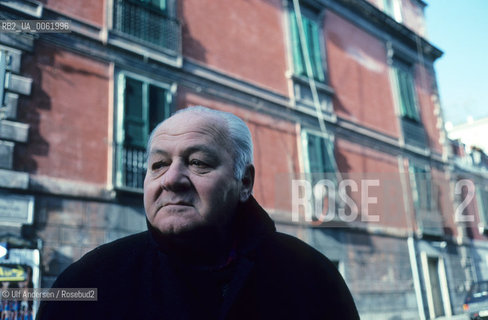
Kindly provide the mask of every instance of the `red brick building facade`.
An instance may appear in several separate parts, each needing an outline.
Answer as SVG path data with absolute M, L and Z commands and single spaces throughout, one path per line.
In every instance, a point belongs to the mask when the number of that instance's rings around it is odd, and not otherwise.
M 486 171 L 479 170 L 460 175 L 444 132 L 433 64 L 443 53 L 427 40 L 423 13 L 427 4 L 421 0 L 92 0 L 14 0 L 0 4 L 0 20 L 70 20 L 70 33 L 0 33 L 0 65 L 2 110 L 0 124 L 0 171 L 1 237 L 9 245 L 10 255 L 0 261 L 5 265 L 22 264 L 33 269 L 33 286 L 48 287 L 64 268 L 98 245 L 145 229 L 142 190 L 145 142 L 153 126 L 176 110 L 191 105 L 202 105 L 235 113 L 247 123 L 253 135 L 256 173 L 255 197 L 276 221 L 280 230 L 294 235 L 316 247 L 335 262 L 350 287 L 363 319 L 425 319 L 462 313 L 462 302 L 469 282 L 488 277 L 481 270 L 486 267 L 488 254 L 482 221 L 488 213 L 473 201 L 465 214 L 476 218 L 472 225 L 463 224 L 455 216 L 461 198 L 456 195 L 456 183 L 464 178 L 486 181 Z M 307 203 L 314 204 L 323 200 L 322 209 L 336 215 L 332 222 L 321 221 L 320 212 L 306 212 Z M 329 181 L 327 194 L 315 197 L 307 189 L 325 178 Z

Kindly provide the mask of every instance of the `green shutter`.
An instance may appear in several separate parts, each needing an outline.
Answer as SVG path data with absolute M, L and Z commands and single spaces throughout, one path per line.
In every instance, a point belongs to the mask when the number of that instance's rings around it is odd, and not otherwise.
M 411 165 L 409 166 L 410 178 L 411 186 L 412 196 L 415 208 L 419 208 L 420 198 L 418 186 L 418 181 L 415 168 L 413 165 Z
M 307 47 L 308 55 L 312 68 L 313 78 L 321 82 L 325 80 L 322 63 L 320 41 L 320 29 L 316 21 L 302 14 L 302 21 L 306 47 Z M 295 12 L 291 9 L 290 14 L 292 45 L 294 70 L 295 74 L 308 76 L 304 58 L 306 53 L 303 52 L 300 40 L 300 34 L 297 19 Z
M 143 82 L 127 77 L 126 76 L 124 96 L 124 130 L 125 134 L 124 141 L 125 146 L 142 147 L 145 145 L 146 135 L 146 126 L 143 103 L 144 93 Z
M 324 165 L 324 171 L 330 173 L 336 172 L 335 158 L 334 155 L 334 149 L 332 141 L 328 140 L 329 139 L 322 138 L 322 149 Z
M 297 19 L 295 13 L 292 9 L 290 12 L 291 32 L 292 39 L 291 43 L 292 47 L 293 59 L 294 73 L 300 75 L 305 75 L 306 73 L 304 63 L 300 41 Z
M 156 127 L 156 125 L 167 117 L 166 113 L 168 108 L 167 106 L 166 99 L 167 99 L 166 90 L 159 87 L 153 85 L 149 85 L 149 104 L 148 102 L 149 110 L 148 118 L 149 122 L 149 129 L 148 134 Z
M 302 15 L 302 19 L 303 27 L 306 43 L 307 52 L 303 52 L 303 56 L 307 56 L 307 54 L 312 67 L 312 75 L 315 80 L 315 74 L 314 63 L 312 58 L 313 50 L 313 39 L 311 27 L 311 20 L 306 17 Z M 309 76 L 307 69 L 305 75 Z M 304 61 L 305 66 L 306 66 L 306 62 Z
M 486 225 L 488 222 L 488 191 L 484 190 L 483 189 L 481 185 L 477 185 L 476 188 L 476 194 L 478 213 L 480 220 Z
M 323 162 L 322 157 L 321 144 L 319 139 L 320 138 L 315 135 L 308 134 L 308 152 L 309 164 L 310 172 L 313 173 L 323 172 Z
M 328 139 L 319 136 L 314 134 L 307 133 L 307 149 L 309 165 L 310 172 L 314 173 L 318 172 L 323 173 L 332 173 L 336 171 L 335 160 L 333 150 L 332 142 Z
M 416 165 L 411 165 L 409 168 L 411 173 L 412 189 L 414 204 L 417 209 L 425 209 L 430 210 L 433 208 L 432 197 L 432 186 L 433 188 L 430 172 L 423 168 Z
M 412 120 L 416 121 L 420 121 L 415 101 L 415 94 L 414 85 L 411 73 L 407 71 L 401 66 L 396 65 L 393 67 L 397 83 L 398 95 L 401 115 Z
M 309 21 L 311 29 L 311 35 L 312 39 L 311 43 L 310 52 L 312 56 L 311 61 L 312 61 L 314 77 L 318 80 L 323 82 L 325 80 L 324 77 L 321 54 L 320 45 L 320 34 L 318 25 L 315 22 Z
M 151 84 L 149 81 L 138 80 L 121 73 L 118 80 L 118 97 L 117 141 L 115 183 L 119 187 L 137 189 L 142 188 L 146 169 L 145 151 L 148 138 L 151 130 L 161 121 L 168 117 L 171 100 L 171 92 L 159 86 Z
M 404 73 L 400 68 L 396 67 L 395 70 L 398 86 L 399 99 L 400 105 L 400 109 L 402 116 L 409 116 L 409 111 L 408 106 L 405 99 L 406 95 L 405 89 L 406 89 Z
M 414 84 L 411 73 L 406 73 L 406 77 L 407 97 L 408 104 L 410 112 L 410 118 L 417 121 L 421 120 L 419 118 L 418 111 L 416 107 L 415 98 L 415 93 Z
M 149 134 L 156 125 L 168 116 L 168 91 L 160 87 L 127 77 L 126 76 L 124 98 L 124 145 L 134 147 L 145 147 Z

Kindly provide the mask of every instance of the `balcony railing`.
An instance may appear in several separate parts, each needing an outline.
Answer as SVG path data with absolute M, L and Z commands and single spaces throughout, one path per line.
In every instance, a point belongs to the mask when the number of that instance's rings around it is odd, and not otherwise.
M 163 48 L 178 53 L 181 51 L 181 28 L 179 22 L 175 19 L 168 16 L 166 11 L 153 7 L 146 3 L 139 2 L 134 0 L 114 0 L 114 20 L 113 29 L 122 33 L 133 40 L 140 41 L 147 45 Z
M 142 189 L 144 181 L 147 165 L 145 155 L 145 148 L 136 147 L 118 146 L 119 155 L 119 159 L 117 171 L 117 177 L 118 187 L 132 189 Z
M 421 123 L 414 122 L 406 118 L 402 118 L 401 121 L 405 143 L 416 146 L 422 148 L 427 147 L 427 138 L 426 134 L 425 129 Z

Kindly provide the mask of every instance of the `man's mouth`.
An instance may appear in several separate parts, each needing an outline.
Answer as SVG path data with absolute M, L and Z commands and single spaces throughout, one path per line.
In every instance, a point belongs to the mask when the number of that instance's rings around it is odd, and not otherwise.
M 175 202 L 171 202 L 163 203 L 163 206 L 161 207 L 172 206 L 192 206 L 192 204 L 188 202 L 182 201 L 179 201 Z

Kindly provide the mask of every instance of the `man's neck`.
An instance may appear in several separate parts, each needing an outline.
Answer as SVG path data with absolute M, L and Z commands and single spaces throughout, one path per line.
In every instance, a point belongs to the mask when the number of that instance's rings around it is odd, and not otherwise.
M 169 257 L 187 265 L 198 267 L 207 267 L 211 268 L 225 264 L 230 256 L 234 243 L 232 228 L 226 228 L 226 230 L 219 230 L 207 228 L 189 231 L 178 235 L 167 234 L 163 234 L 153 227 L 148 222 L 148 228 L 159 249 Z

